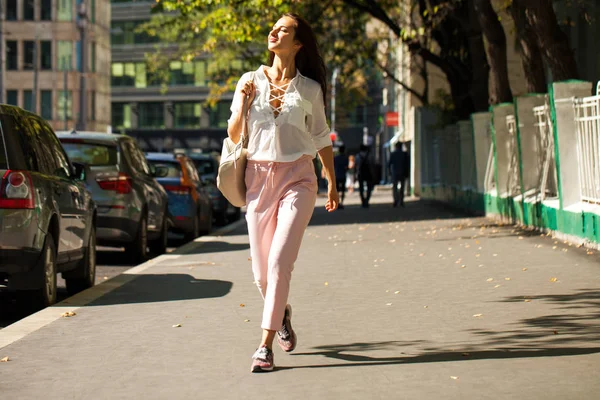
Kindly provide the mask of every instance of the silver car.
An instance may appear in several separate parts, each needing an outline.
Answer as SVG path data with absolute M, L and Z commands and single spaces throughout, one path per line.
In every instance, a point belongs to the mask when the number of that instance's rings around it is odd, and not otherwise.
M 166 172 L 162 170 L 157 171 L 151 170 L 143 153 L 132 138 L 128 136 L 103 133 L 83 132 L 57 132 L 57 134 L 70 159 L 86 165 L 86 183 L 97 206 L 97 244 L 119 247 L 123 246 L 134 262 L 141 262 L 148 258 L 149 250 L 156 255 L 166 252 L 169 225 L 167 192 L 154 178 Z

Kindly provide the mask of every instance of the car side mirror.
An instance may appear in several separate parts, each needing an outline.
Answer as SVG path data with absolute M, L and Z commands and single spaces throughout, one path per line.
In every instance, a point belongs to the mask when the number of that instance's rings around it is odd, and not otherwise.
M 160 166 L 154 166 L 153 172 L 152 174 L 155 178 L 159 178 L 166 177 L 168 174 L 168 167 L 158 165 Z
M 81 163 L 74 162 L 72 165 L 73 165 L 73 175 L 76 180 L 84 181 L 86 180 L 86 176 L 85 165 Z

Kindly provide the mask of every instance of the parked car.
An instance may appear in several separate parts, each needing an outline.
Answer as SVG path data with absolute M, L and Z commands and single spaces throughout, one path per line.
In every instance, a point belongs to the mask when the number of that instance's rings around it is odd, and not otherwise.
M 215 222 L 219 225 L 224 225 L 230 222 L 237 221 L 241 216 L 241 209 L 232 205 L 219 190 L 216 185 L 216 179 L 218 170 L 219 162 L 213 155 L 204 153 L 194 152 L 188 152 L 187 156 L 191 158 L 195 164 L 196 168 L 202 179 L 206 184 L 206 188 L 210 196 L 213 207 L 213 214 Z
M 84 183 L 84 165 L 72 164 L 49 124 L 38 116 L 14 106 L 0 105 L 0 282 L 6 281 L 9 288 L 16 290 L 37 307 L 51 306 L 56 301 L 57 273 L 63 273 L 69 293 L 75 293 L 94 285 L 96 270 L 96 206 Z
M 198 173 L 192 160 L 183 154 L 159 153 L 147 153 L 146 157 L 149 163 L 156 169 L 167 169 L 166 175 L 156 179 L 166 189 L 168 196 L 169 211 L 173 219 L 173 231 L 184 234 L 186 240 L 190 241 L 203 234 L 209 233 L 212 228 L 212 206 L 208 192 Z
M 72 160 L 86 165 L 86 182 L 98 207 L 97 228 L 97 240 L 100 245 L 123 247 L 134 262 L 142 262 L 147 259 L 150 247 L 151 252 L 158 255 L 166 252 L 169 226 L 168 203 L 167 193 L 162 186 L 156 181 L 155 177 L 167 174 L 166 169 L 155 171 L 148 164 L 143 153 L 131 137 L 105 133 L 83 132 L 59 132 L 58 136 L 67 153 Z

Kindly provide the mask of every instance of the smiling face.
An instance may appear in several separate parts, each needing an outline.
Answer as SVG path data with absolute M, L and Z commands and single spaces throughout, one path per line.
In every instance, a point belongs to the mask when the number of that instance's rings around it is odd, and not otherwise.
M 288 53 L 295 54 L 302 46 L 300 42 L 295 39 L 296 27 L 295 29 L 296 23 L 294 19 L 286 16 L 278 20 L 277 22 L 273 27 L 268 37 L 268 50 L 278 54 Z

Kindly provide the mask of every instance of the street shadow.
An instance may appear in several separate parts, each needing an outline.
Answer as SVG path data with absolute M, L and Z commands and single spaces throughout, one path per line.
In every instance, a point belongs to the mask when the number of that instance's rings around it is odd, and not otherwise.
M 210 298 L 222 297 L 228 294 L 233 286 L 232 282 L 227 281 L 198 279 L 193 276 L 186 274 L 146 274 L 142 275 L 138 275 L 121 286 L 99 298 L 87 304 L 88 307 L 123 304 L 148 303 L 203 299 Z
M 438 203 L 431 202 L 424 200 L 414 200 L 405 202 L 405 207 L 392 207 L 392 203 L 380 203 L 372 204 L 367 208 L 363 208 L 359 205 L 350 204 L 346 205 L 344 209 L 339 209 L 331 213 L 327 212 L 321 205 L 316 207 L 311 220 L 310 225 L 314 226 L 319 225 L 338 225 L 360 223 L 408 222 L 434 220 L 444 220 L 473 217 L 472 215 L 455 209 L 451 209 L 443 206 Z
M 423 341 L 413 341 L 365 342 L 320 346 L 314 347 L 312 352 L 294 353 L 296 357 L 309 356 L 321 356 L 327 358 L 327 362 L 289 367 L 280 367 L 279 370 L 303 368 L 326 368 L 360 366 L 447 362 L 492 359 L 506 359 L 571 356 L 600 353 L 600 288 L 579 289 L 575 293 L 507 297 L 500 302 L 541 301 L 556 306 L 555 312 L 551 314 L 517 320 L 511 324 L 505 324 L 506 330 L 468 330 L 473 339 L 463 343 L 446 344 Z M 379 357 L 373 354 L 377 351 L 385 351 L 392 356 Z
M 191 248 L 175 249 L 171 254 L 183 254 L 187 255 L 212 253 L 227 252 L 240 251 L 249 249 L 249 243 L 231 243 L 223 241 L 210 241 L 208 242 L 202 242 L 202 245 Z M 240 230 L 240 234 L 242 232 L 246 233 L 245 227 L 244 230 Z

